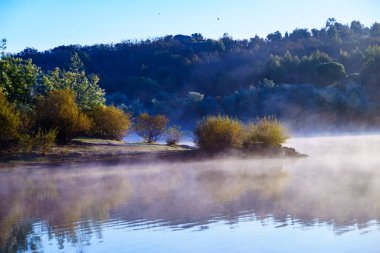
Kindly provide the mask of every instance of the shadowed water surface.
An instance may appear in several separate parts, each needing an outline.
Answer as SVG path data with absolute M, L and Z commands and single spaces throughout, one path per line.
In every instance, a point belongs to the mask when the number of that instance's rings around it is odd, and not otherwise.
M 362 136 L 358 137 L 332 137 L 291 139 L 288 145 L 296 147 L 298 151 L 309 154 L 309 158 L 294 160 L 246 159 L 229 158 L 198 162 L 176 163 L 159 162 L 147 165 L 125 165 L 99 166 L 22 169 L 0 170 L 0 252 L 380 252 L 380 155 L 380 136 Z

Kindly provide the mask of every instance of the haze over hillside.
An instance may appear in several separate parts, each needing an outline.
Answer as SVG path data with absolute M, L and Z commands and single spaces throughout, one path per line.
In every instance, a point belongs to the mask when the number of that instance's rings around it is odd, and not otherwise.
M 291 120 L 302 126 L 292 125 L 296 128 L 301 128 L 305 125 L 312 126 L 322 118 L 325 125 L 346 126 L 348 122 L 356 125 L 378 120 L 374 118 L 378 106 L 377 102 L 380 95 L 377 88 L 379 84 L 380 24 L 375 22 L 371 27 L 366 27 L 358 21 L 352 21 L 350 25 L 344 25 L 331 18 L 323 29 L 297 29 L 285 34 L 275 32 L 268 34 L 266 38 L 255 37 L 237 41 L 227 34 L 217 40 L 204 38 L 201 34 L 166 36 L 144 41 L 127 41 L 115 44 L 101 44 L 90 46 L 62 46 L 43 52 L 28 48 L 16 55 L 25 59 L 30 59 L 44 71 L 52 71 L 56 67 L 67 69 L 74 54 L 78 54 L 87 73 L 99 74 L 101 87 L 105 89 L 108 103 L 116 105 L 136 114 L 143 111 L 166 114 L 175 121 L 180 122 L 210 114 L 224 113 L 246 120 L 265 115 L 277 115 L 280 119 Z

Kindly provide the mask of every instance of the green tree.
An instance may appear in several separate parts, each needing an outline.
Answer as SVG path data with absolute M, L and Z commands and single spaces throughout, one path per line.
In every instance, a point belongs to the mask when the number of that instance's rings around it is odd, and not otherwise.
M 352 21 L 350 26 L 350 30 L 351 30 L 355 33 L 360 35 L 364 33 L 364 30 L 365 26 L 364 25 L 359 22 L 361 21 Z
M 5 55 L 6 43 L 6 39 L 4 38 L 0 40 L 0 58 L 4 56 Z
M 363 82 L 369 90 L 371 95 L 374 95 L 379 94 L 380 78 L 380 46 L 370 46 L 366 51 L 363 57 L 362 63 L 361 78 Z
M 289 38 L 295 41 L 301 40 L 304 39 L 308 39 L 311 35 L 309 31 L 307 30 L 309 29 L 295 29 L 289 36 Z
M 328 29 L 334 26 L 336 23 L 337 22 L 335 18 L 328 18 L 326 22 L 326 28 Z
M 105 101 L 105 92 L 99 85 L 99 77 L 96 75 L 87 75 L 84 69 L 83 63 L 81 61 L 78 55 L 75 53 L 71 59 L 71 63 L 69 71 L 62 71 L 58 68 L 48 74 L 44 76 L 44 83 L 48 90 L 53 90 L 68 89 L 72 91 L 75 95 L 75 99 L 80 109 L 85 111 L 89 111 L 100 106 L 104 105 Z
M 309 56 L 303 57 L 300 64 L 300 72 L 302 73 L 304 82 L 313 82 L 317 84 L 325 86 L 328 85 L 333 84 L 339 81 L 344 78 L 346 74 L 344 66 L 338 62 L 334 61 L 328 54 L 317 51 Z
M 281 41 L 282 37 L 282 34 L 278 31 L 275 32 L 267 35 L 267 40 L 271 42 L 276 42 Z
M 17 104 L 28 104 L 32 102 L 33 98 L 33 88 L 37 81 L 37 77 L 39 72 L 39 68 L 32 63 L 32 60 L 23 60 L 20 58 L 5 57 L 5 58 L 0 59 L 0 87 L 3 91 L 9 102 Z
M 371 27 L 370 30 L 370 34 L 372 37 L 376 37 L 380 36 L 380 23 L 375 22 Z

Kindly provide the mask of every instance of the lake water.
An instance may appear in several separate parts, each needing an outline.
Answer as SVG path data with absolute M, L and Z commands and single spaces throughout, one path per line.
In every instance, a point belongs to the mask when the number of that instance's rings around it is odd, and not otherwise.
M 192 252 L 380 252 L 380 136 L 360 136 L 354 137 L 292 138 L 288 144 L 301 152 L 309 154 L 309 158 L 294 160 L 267 160 L 249 159 L 241 160 L 230 158 L 188 163 L 155 163 L 136 165 L 123 164 L 106 166 L 92 165 L 84 167 L 66 166 L 51 168 L 7 169 L 0 171 L 0 252 Z

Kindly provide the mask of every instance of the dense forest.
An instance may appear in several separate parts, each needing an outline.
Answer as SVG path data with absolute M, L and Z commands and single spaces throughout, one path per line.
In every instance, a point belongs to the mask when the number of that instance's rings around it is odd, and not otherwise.
M 249 39 L 237 40 L 226 34 L 217 40 L 204 38 L 201 34 L 167 36 L 140 41 L 126 41 L 115 44 L 101 44 L 89 46 L 72 45 L 68 46 L 61 46 L 42 52 L 29 48 L 12 56 L 28 61 L 35 67 L 34 94 L 51 82 L 73 72 L 73 57 L 78 58 L 76 67 L 94 75 L 89 76 L 87 82 L 98 83 L 106 94 L 106 103 L 114 105 L 134 115 L 144 112 L 167 115 L 172 121 L 185 127 L 188 123 L 207 115 L 225 114 L 245 121 L 268 115 L 275 115 L 295 131 L 312 130 L 350 129 L 380 125 L 379 109 L 380 103 L 380 23 L 375 23 L 367 28 L 358 21 L 353 21 L 349 24 L 341 24 L 331 17 L 322 29 L 299 29 L 283 34 L 277 31 L 269 34 L 264 38 L 256 36 Z

